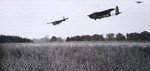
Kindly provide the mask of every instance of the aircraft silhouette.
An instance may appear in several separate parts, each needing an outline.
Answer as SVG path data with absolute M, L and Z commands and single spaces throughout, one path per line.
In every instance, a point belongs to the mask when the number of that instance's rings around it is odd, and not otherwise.
M 64 21 L 66 21 L 68 18 L 63 17 L 63 19 L 52 22 L 46 23 L 49 24 L 58 25 Z
M 117 5 L 116 8 L 117 9 L 112 8 L 99 12 L 95 12 L 89 15 L 88 14 L 89 18 L 97 20 L 95 19 L 99 19 L 109 17 L 111 16 L 111 11 L 115 10 L 115 15 L 119 15 L 121 12 L 119 12 L 119 9 Z
M 141 4 L 139 3 L 144 3 L 141 1 L 136 1 L 136 3 Z

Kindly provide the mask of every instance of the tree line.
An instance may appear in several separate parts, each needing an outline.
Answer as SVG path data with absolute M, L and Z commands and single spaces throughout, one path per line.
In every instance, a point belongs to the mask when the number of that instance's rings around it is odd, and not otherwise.
M 0 43 L 25 43 L 32 42 L 32 40 L 30 39 L 24 38 L 17 36 L 4 35 L 0 35 Z
M 87 35 L 78 36 L 77 34 L 77 36 L 69 37 L 66 38 L 66 41 L 150 41 L 150 33 L 146 31 L 144 31 L 140 33 L 135 32 L 131 33 L 128 33 L 125 35 L 121 33 L 113 34 L 115 33 L 110 33 L 106 34 L 105 38 L 102 34 Z
M 115 33 L 109 33 L 105 35 L 107 36 L 102 35 L 102 34 L 86 35 L 79 36 L 79 35 L 71 37 L 67 37 L 66 39 L 62 39 L 61 37 L 52 36 L 51 38 L 47 37 L 46 37 L 39 39 L 34 39 L 32 40 L 27 38 L 23 38 L 18 36 L 2 35 L 0 35 L 0 43 L 26 43 L 33 42 L 37 43 L 35 42 L 42 43 L 57 42 L 72 41 L 150 41 L 150 32 L 144 31 L 140 33 L 135 32 L 131 33 L 128 33 L 125 35 L 121 33 L 113 34 Z
M 33 42 L 36 43 L 44 43 L 57 42 L 64 42 L 65 40 L 60 37 L 52 36 L 51 38 L 48 36 L 38 39 L 33 39 Z

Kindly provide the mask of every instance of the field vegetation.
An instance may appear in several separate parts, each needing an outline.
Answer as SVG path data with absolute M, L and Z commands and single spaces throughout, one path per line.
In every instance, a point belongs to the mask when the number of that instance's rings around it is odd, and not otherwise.
M 54 42 L 52 43 L 8 43 L 0 44 L 0 71 L 149 71 L 150 69 L 150 43 L 148 42 L 100 42 Z

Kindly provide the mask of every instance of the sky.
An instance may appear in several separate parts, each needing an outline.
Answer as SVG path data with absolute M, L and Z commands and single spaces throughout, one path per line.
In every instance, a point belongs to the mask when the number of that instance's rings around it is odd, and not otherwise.
M 102 34 L 105 35 L 108 33 L 119 33 L 119 32 L 124 34 L 134 32 L 150 31 L 150 13 L 150 1 L 148 0 L 141 0 L 144 2 L 138 5 L 135 1 L 137 0 L 0 0 L 0 34 L 9 35 L 15 35 L 28 38 L 41 38 L 47 36 L 51 37 L 54 36 L 65 38 L 69 36 L 84 35 Z M 94 12 L 98 12 L 111 8 L 116 8 L 114 7 L 119 6 L 119 8 L 122 13 L 116 16 L 115 15 L 110 17 L 96 20 L 90 19 L 87 15 L 91 14 Z M 47 24 L 45 23 L 51 22 L 62 19 L 64 17 L 70 18 L 64 22 L 60 24 L 55 26 L 51 24 Z

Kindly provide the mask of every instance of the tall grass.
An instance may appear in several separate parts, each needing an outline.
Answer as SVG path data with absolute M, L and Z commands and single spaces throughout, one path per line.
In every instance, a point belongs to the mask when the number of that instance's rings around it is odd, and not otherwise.
M 0 70 L 3 71 L 149 71 L 150 69 L 150 43 L 146 43 L 122 42 L 70 42 L 66 43 L 18 43 L 0 44 Z

